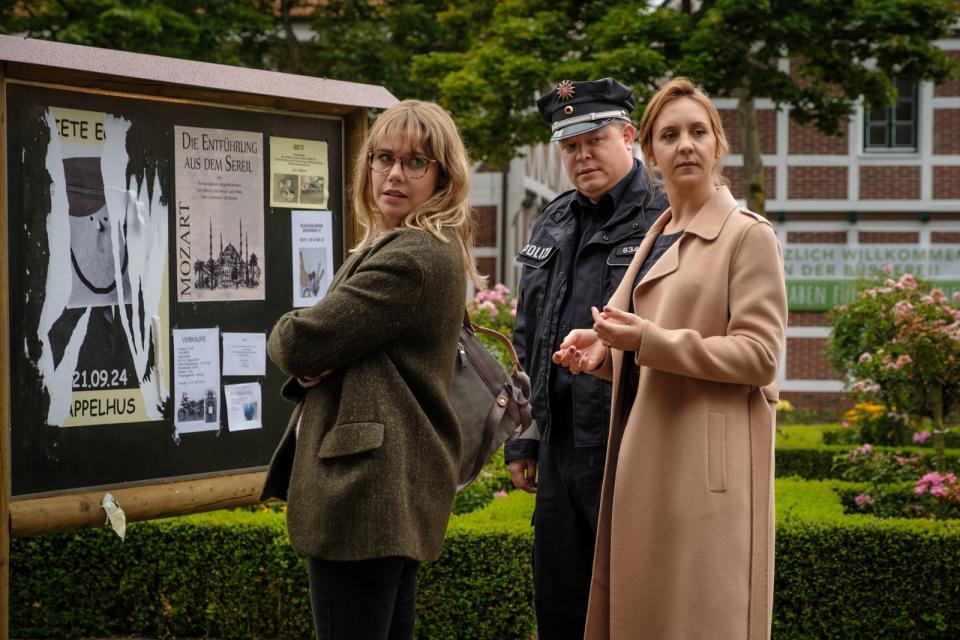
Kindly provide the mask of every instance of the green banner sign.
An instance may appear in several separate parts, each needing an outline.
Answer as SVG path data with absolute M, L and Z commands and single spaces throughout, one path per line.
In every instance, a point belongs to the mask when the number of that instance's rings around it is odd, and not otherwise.
M 823 311 L 831 309 L 837 305 L 849 303 L 854 299 L 857 291 L 857 282 L 850 280 L 797 280 L 787 279 L 788 308 L 792 311 Z M 933 281 L 934 286 L 940 287 L 947 295 L 951 295 L 960 289 L 960 280 L 951 280 L 947 281 Z

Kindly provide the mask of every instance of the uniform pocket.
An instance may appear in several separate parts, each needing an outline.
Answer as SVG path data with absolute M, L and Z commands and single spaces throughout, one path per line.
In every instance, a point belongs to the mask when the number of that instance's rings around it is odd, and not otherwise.
M 725 417 L 722 413 L 708 412 L 707 421 L 707 467 L 708 487 L 711 492 L 726 492 L 725 448 Z
M 366 422 L 364 423 L 351 423 L 335 425 L 323 438 L 318 455 L 318 459 L 329 459 L 358 454 L 379 448 L 383 444 L 384 432 L 384 427 L 383 423 Z

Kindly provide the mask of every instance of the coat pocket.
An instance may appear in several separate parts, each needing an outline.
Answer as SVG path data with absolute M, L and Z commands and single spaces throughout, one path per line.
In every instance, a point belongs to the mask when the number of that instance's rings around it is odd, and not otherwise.
M 723 413 L 708 412 L 707 421 L 707 467 L 708 487 L 711 492 L 726 492 L 725 448 L 725 417 Z
M 362 423 L 349 423 L 336 425 L 326 434 L 321 443 L 318 455 L 318 459 L 331 459 L 361 453 L 379 448 L 383 444 L 384 434 L 384 427 L 383 423 L 366 422 Z

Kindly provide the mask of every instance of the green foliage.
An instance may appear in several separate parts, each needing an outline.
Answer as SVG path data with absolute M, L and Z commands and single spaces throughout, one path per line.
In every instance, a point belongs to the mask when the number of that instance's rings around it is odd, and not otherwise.
M 513 492 L 508 497 L 495 500 L 485 509 L 452 519 L 445 541 L 441 558 L 435 563 L 424 565 L 418 580 L 417 637 L 426 640 L 459 640 L 463 638 L 482 640 L 524 640 L 533 636 L 535 627 L 532 593 L 532 574 L 530 561 L 533 536 L 530 520 L 533 507 L 533 496 L 522 492 Z
M 793 476 L 805 479 L 844 479 L 852 481 L 866 481 L 876 478 L 877 482 L 897 481 L 916 478 L 935 467 L 935 458 L 929 447 L 921 446 L 897 447 L 870 446 L 872 457 L 857 455 L 855 461 L 851 459 L 851 444 L 861 444 L 857 429 L 828 424 L 824 425 L 782 425 L 777 427 L 777 440 L 775 454 L 775 471 L 778 479 Z M 948 467 L 960 467 L 960 450 L 953 449 L 944 452 Z M 841 437 L 850 439 L 849 443 L 841 442 Z M 903 459 L 904 464 L 898 463 L 897 458 Z M 899 471 L 892 474 L 894 467 Z
M 960 569 L 960 523 L 952 521 L 881 519 L 863 515 L 846 515 L 840 499 L 833 489 L 841 483 L 782 479 L 777 481 L 777 546 L 773 633 L 774 640 L 915 639 L 919 640 L 955 638 L 960 625 L 960 600 L 955 576 Z
M 126 542 L 105 529 L 11 541 L 11 636 L 72 638 L 129 634 L 151 637 L 300 638 L 312 636 L 305 562 L 289 546 L 282 515 L 266 511 L 255 513 L 234 511 L 131 524 Z M 833 481 L 776 480 L 777 536 L 773 639 L 778 640 L 847 640 L 861 638 L 920 640 L 955 638 L 960 627 L 960 592 L 955 576 L 960 574 L 960 521 L 885 519 L 846 513 L 839 493 L 859 490 L 858 485 Z M 468 638 L 506 640 L 528 640 L 534 631 L 530 561 L 533 495 L 515 492 L 481 510 L 452 518 L 440 560 L 422 567 L 418 585 L 417 637 L 432 640 Z
M 878 484 L 901 482 L 917 478 L 935 468 L 935 463 L 931 454 L 926 452 L 876 448 L 868 444 L 834 456 L 833 477 L 845 480 Z
M 218 512 L 211 514 L 130 524 L 125 542 L 107 529 L 12 540 L 11 549 L 11 628 L 13 637 L 72 638 L 95 635 L 134 634 L 154 637 L 283 638 L 308 637 L 312 632 L 305 562 L 289 547 L 282 515 L 272 513 Z
M 135 634 L 150 637 L 191 637 L 289 639 L 313 637 L 306 563 L 289 545 L 283 515 L 269 510 L 254 512 L 238 510 L 130 524 L 125 542 L 107 529 L 12 540 L 11 549 L 11 629 L 13 637 L 70 638 Z M 532 501 L 520 494 L 496 500 L 487 510 L 452 519 L 441 559 L 422 568 L 418 584 L 418 638 L 527 638 L 532 634 L 533 617 L 529 557 L 532 534 L 529 524 Z
M 485 506 L 498 496 L 503 495 L 513 487 L 508 470 L 504 463 L 502 446 L 494 454 L 490 461 L 485 465 L 476 479 L 464 489 L 457 493 L 453 507 L 453 513 L 458 515 L 475 511 Z
M 0 32 L 26 35 L 35 38 L 114 49 L 235 65 L 260 67 L 267 52 L 275 43 L 272 35 L 274 28 L 273 2 L 266 0 L 167 0 L 160 2 L 145 0 L 87 0 L 83 2 L 66 2 L 54 0 L 41 0 L 30 2 L 5 2 L 0 5 Z
M 907 416 L 899 414 L 882 404 L 870 402 L 860 402 L 844 413 L 842 424 L 847 428 L 848 434 L 857 436 L 860 444 L 904 445 L 908 443 Z M 840 440 L 855 442 L 852 438 L 838 438 Z
M 473 157 L 501 167 L 525 145 L 545 141 L 550 133 L 533 108 L 535 97 L 563 78 L 590 79 L 612 76 L 634 87 L 642 104 L 664 77 L 689 73 L 712 94 L 745 98 L 766 97 L 790 108 L 791 117 L 829 133 L 838 133 L 860 95 L 871 105 L 892 104 L 897 95 L 892 76 L 940 81 L 954 72 L 955 62 L 932 42 L 948 36 L 960 13 L 954 0 L 880 0 L 876 2 L 823 2 L 819 0 L 717 0 L 695 4 L 697 9 L 686 11 L 683 3 L 650 3 L 645 0 L 354 0 L 315 3 L 302 0 L 164 0 L 90 0 L 86 2 L 41 1 L 0 3 L 0 31 L 47 39 L 285 71 L 383 85 L 399 97 L 437 100 L 455 116 Z M 306 43 L 295 41 L 290 14 L 297 8 L 312 10 L 313 39 Z M 780 70 L 780 59 L 790 58 L 795 67 L 790 75 Z
M 918 494 L 915 481 L 898 483 L 839 486 L 835 489 L 840 498 L 846 513 L 858 513 L 867 514 L 882 518 L 932 518 L 940 520 L 949 519 L 960 520 L 960 491 L 954 490 L 947 496 L 935 496 L 926 491 Z
M 806 479 L 824 479 L 833 477 L 833 463 L 835 451 L 823 449 L 807 449 L 803 448 L 791 449 L 783 449 L 777 448 L 775 452 L 775 473 L 778 478 L 791 476 Z
M 511 295 L 510 289 L 501 283 L 497 283 L 492 289 L 476 293 L 473 300 L 467 305 L 471 321 L 474 325 L 489 328 L 497 331 L 511 341 L 515 322 L 517 299 Z M 501 342 L 491 337 L 480 334 L 479 339 L 497 358 L 509 373 L 512 361 L 508 352 Z

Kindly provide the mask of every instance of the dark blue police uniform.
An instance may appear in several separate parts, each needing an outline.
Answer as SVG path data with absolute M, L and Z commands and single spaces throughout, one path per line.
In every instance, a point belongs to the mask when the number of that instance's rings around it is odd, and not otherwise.
M 539 640 L 578 639 L 584 634 L 610 414 L 611 384 L 591 375 L 572 376 L 568 369 L 552 364 L 552 356 L 571 329 L 592 327 L 591 306 L 602 307 L 617 288 L 649 227 L 666 207 L 665 198 L 651 194 L 641 164 L 636 159 L 627 174 L 595 202 L 576 190 L 563 193 L 546 207 L 516 259 L 523 265 L 513 342 L 532 383 L 532 407 L 538 430 L 506 445 L 505 460 L 530 459 L 537 460 L 537 492 L 534 518 L 535 536 L 533 564 Z M 563 81 L 538 100 L 538 110 L 552 128 L 551 141 L 560 141 L 601 128 L 616 120 L 628 122 L 635 103 L 630 89 L 611 78 L 590 82 Z
M 538 460 L 534 562 L 538 635 L 541 640 L 582 637 L 589 591 L 610 412 L 611 384 L 592 375 L 571 375 L 568 370 L 552 363 L 552 355 L 571 329 L 592 327 L 591 305 L 601 309 L 616 289 L 650 225 L 667 206 L 663 197 L 651 194 L 640 162 L 635 160 L 632 170 L 594 205 L 578 191 L 565 192 L 548 205 L 534 226 L 530 239 L 515 259 L 523 265 L 513 342 L 533 385 L 532 407 L 541 439 L 522 439 L 506 443 L 505 460 L 528 458 Z

